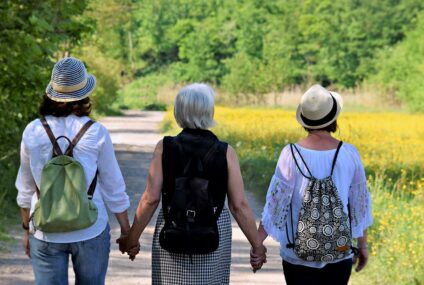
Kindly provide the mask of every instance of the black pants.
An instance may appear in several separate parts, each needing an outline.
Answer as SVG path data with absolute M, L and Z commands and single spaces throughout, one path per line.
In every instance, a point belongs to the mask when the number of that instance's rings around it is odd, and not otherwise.
M 300 265 L 296 265 L 283 261 L 283 269 L 287 285 L 347 285 L 351 274 L 352 264 L 352 259 L 347 259 L 336 263 L 328 264 L 322 268 L 314 268 Z

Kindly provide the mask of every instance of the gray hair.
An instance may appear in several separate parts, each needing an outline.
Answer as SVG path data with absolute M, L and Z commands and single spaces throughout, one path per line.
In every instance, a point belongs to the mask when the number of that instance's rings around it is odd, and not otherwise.
M 212 127 L 215 123 L 213 119 L 214 113 L 214 91 L 209 85 L 201 83 L 195 83 L 186 86 L 180 90 L 176 97 L 174 107 L 174 116 L 178 124 L 181 128 L 206 129 Z

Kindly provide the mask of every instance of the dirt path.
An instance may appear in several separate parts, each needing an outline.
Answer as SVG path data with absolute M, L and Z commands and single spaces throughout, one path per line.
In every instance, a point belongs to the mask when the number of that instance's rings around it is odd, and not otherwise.
M 163 117 L 163 112 L 141 112 L 131 111 L 126 113 L 126 117 L 106 117 L 100 121 L 108 128 L 115 146 L 116 154 L 127 185 L 127 192 L 130 197 L 131 205 L 129 212 L 131 222 L 140 197 L 143 192 L 146 181 L 147 172 L 155 144 L 162 138 L 158 131 L 158 125 Z M 121 255 L 114 241 L 119 235 L 119 226 L 114 217 L 110 217 L 112 244 L 109 266 L 106 283 L 114 285 L 125 284 L 151 284 L 151 245 L 155 219 L 154 217 L 141 237 L 141 253 L 134 262 L 129 261 L 125 255 Z M 249 262 L 249 254 L 250 246 L 235 222 L 233 222 L 233 243 L 231 273 L 231 284 L 285 284 L 279 254 L 279 245 L 270 239 L 265 242 L 268 249 L 268 262 L 261 271 L 255 274 L 251 272 Z M 13 228 L 15 235 L 16 243 L 9 253 L 0 253 L 0 283 L 5 285 L 14 284 L 33 284 L 33 275 L 29 259 L 24 255 L 21 249 L 21 232 L 18 225 Z M 247 194 L 250 204 L 253 209 L 256 218 L 260 218 L 261 206 L 248 191 Z M 74 280 L 71 266 L 69 272 L 70 280 Z

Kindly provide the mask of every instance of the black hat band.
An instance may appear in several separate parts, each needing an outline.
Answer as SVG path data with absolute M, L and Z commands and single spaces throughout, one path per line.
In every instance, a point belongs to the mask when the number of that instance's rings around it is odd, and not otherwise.
M 308 119 L 301 114 L 303 113 L 300 113 L 300 116 L 302 120 L 306 125 L 311 126 L 319 126 L 329 122 L 330 121 L 334 118 L 337 113 L 337 103 L 334 97 L 330 94 L 333 100 L 333 106 L 329 113 L 325 116 L 322 118 L 318 120 L 312 120 Z

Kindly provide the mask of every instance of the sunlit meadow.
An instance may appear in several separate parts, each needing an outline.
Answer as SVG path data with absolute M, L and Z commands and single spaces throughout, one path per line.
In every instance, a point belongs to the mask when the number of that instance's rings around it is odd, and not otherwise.
M 370 261 L 368 266 L 362 273 L 354 274 L 350 284 L 424 284 L 424 166 L 424 115 L 397 113 L 355 113 L 343 112 L 338 121 L 339 129 L 335 134 L 337 138 L 355 145 L 361 154 L 366 170 L 373 203 L 374 225 L 369 229 Z M 295 142 L 306 133 L 298 124 L 293 110 L 246 108 L 234 108 L 218 107 L 215 111 L 215 119 L 217 123 L 213 130 L 221 139 L 230 143 L 237 151 L 247 187 L 263 202 L 270 178 L 281 150 L 287 143 Z M 178 130 L 170 110 L 163 123 L 164 131 L 175 134 Z

